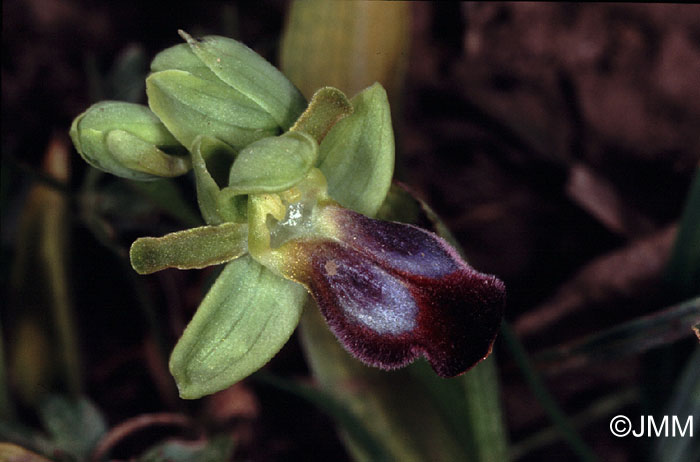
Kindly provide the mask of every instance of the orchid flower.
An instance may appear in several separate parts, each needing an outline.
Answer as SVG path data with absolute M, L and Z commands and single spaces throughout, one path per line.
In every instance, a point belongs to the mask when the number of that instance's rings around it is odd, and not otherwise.
M 490 353 L 503 314 L 505 291 L 502 281 L 472 269 L 442 237 L 413 225 L 374 219 L 390 190 L 394 159 L 394 145 L 388 101 L 384 89 L 377 83 L 349 99 L 337 88 L 321 88 L 308 103 L 282 74 L 243 44 L 219 36 L 196 40 L 181 32 L 187 43 L 165 50 L 155 57 L 147 84 L 149 108 L 121 103 L 101 103 L 77 118 L 70 132 L 77 149 L 92 165 L 135 180 L 174 175 L 193 169 L 200 209 L 207 225 L 155 238 L 140 238 L 133 243 L 130 254 L 133 268 L 142 275 L 170 267 L 186 269 L 226 264 L 174 348 L 169 365 L 183 398 L 196 398 L 227 387 L 263 367 L 285 344 L 298 324 L 308 294 L 315 300 L 329 327 L 346 350 L 364 363 L 384 369 L 396 369 L 424 356 L 438 375 L 448 378 L 463 373 Z M 124 114 L 140 114 L 133 124 L 126 124 Z M 228 175 L 222 175 L 220 165 L 225 165 Z

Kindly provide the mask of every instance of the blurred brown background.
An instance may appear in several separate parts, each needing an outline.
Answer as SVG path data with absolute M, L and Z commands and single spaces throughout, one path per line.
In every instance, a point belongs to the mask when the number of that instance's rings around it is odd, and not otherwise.
M 418 190 L 448 223 L 476 268 L 502 276 L 510 290 L 507 316 L 532 352 L 555 346 L 658 310 L 680 301 L 663 282 L 663 273 L 690 184 L 700 160 L 700 5 L 414 2 L 410 57 L 401 104 L 395 109 L 397 141 L 397 177 Z M 149 59 L 158 51 L 179 42 L 176 29 L 233 36 L 275 63 L 287 3 L 279 1 L 247 2 L 104 2 L 72 0 L 7 0 L 2 3 L 2 42 L 3 276 L 7 276 L 14 251 L 17 212 L 32 176 L 23 174 L 37 167 L 53 134 L 66 134 L 73 118 L 108 90 L 94 87 L 88 76 L 107 73 L 118 55 L 130 45 L 141 46 Z M 100 304 L 99 290 L 124 283 L 103 268 L 88 278 L 95 292 L 77 299 L 76 306 L 86 338 L 88 392 L 116 423 L 123 416 L 159 406 L 143 366 L 129 368 L 140 359 L 115 359 L 118 352 L 138 344 L 144 328 L 131 324 L 125 333 L 108 327 L 134 315 L 127 295 Z M 683 340 L 662 354 L 670 374 L 652 378 L 645 364 L 661 352 L 610 358 L 576 367 L 558 364 L 545 370 L 548 384 L 567 412 L 575 414 L 614 391 L 634 390 L 625 409 L 638 416 L 644 409 L 645 390 L 663 386 L 662 377 L 673 377 L 694 343 L 681 335 Z M 346 458 L 327 418 L 297 400 L 256 388 L 256 399 L 263 405 L 246 424 L 252 429 L 243 440 L 243 452 L 256 460 L 290 460 L 314 450 L 326 458 Z M 514 441 L 522 439 L 548 424 L 505 352 L 501 357 L 506 419 Z M 644 453 L 644 444 L 611 437 L 604 417 L 583 428 L 584 437 L 608 460 L 633 461 Z M 299 348 L 292 341 L 270 366 L 282 374 L 306 374 Z M 103 251 L 88 231 L 78 225 L 74 262 L 90 261 L 89 253 Z M 567 453 L 561 442 L 531 451 L 524 460 L 554 460 Z M 80 184 L 87 166 L 74 154 L 71 159 L 73 187 Z M 165 284 L 197 280 L 197 276 L 165 275 Z M 186 314 L 196 306 L 196 293 L 180 301 Z M 75 270 L 76 288 L 86 281 L 87 265 Z M 142 223 L 116 237 L 124 246 Z

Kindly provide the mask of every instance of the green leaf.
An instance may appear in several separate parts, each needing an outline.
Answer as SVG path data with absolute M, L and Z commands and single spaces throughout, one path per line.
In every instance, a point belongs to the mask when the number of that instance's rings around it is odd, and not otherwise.
M 313 96 L 306 110 L 298 119 L 290 131 L 302 131 L 308 133 L 320 144 L 326 135 L 339 120 L 352 113 L 353 109 L 352 105 L 343 92 L 333 87 L 325 87 L 318 90 Z
M 297 88 L 280 72 L 263 58 L 248 47 L 237 41 L 229 38 L 217 36 L 209 36 L 198 39 L 193 38 L 183 31 L 179 31 L 180 35 L 187 41 L 195 55 L 220 79 L 254 101 L 272 116 L 279 126 L 287 130 L 304 110 L 307 102 Z
M 498 388 L 498 379 L 495 367 L 495 359 L 491 356 L 458 378 L 445 380 L 437 376 L 424 361 L 420 361 L 408 369 L 411 374 L 423 387 L 426 397 L 432 401 L 453 435 L 458 438 L 466 452 L 471 456 L 469 460 L 480 462 L 492 461 L 496 462 L 508 459 L 508 451 L 500 406 Z
M 668 284 L 676 290 L 680 296 L 691 296 L 700 294 L 700 165 L 696 170 L 696 174 L 690 189 L 674 246 L 666 269 L 665 278 Z
M 614 326 L 561 346 L 548 349 L 539 353 L 534 357 L 539 368 L 550 373 L 557 373 L 574 367 L 579 368 L 609 360 L 637 354 L 662 346 L 666 346 L 677 340 L 692 336 L 692 325 L 700 319 L 700 296 L 686 301 Z
M 366 366 L 348 354 L 329 330 L 314 301 L 310 299 L 302 317 L 300 336 L 306 356 L 320 385 L 351 411 L 364 425 L 366 430 L 390 455 L 390 460 L 403 461 L 423 461 L 446 462 L 469 460 L 469 456 L 434 402 L 426 397 L 427 390 L 415 377 L 411 370 L 419 366 L 420 361 L 400 370 L 387 372 Z M 358 438 L 362 432 L 346 433 L 344 439 L 349 448 L 354 460 L 371 462 L 375 460 L 367 444 Z M 442 383 L 456 380 L 435 378 Z
M 79 460 L 85 460 L 98 441 L 107 430 L 106 421 L 100 412 L 91 402 L 84 398 L 72 399 L 53 395 L 49 397 L 40 407 L 39 412 L 45 427 L 56 446 Z
M 130 256 L 132 267 L 140 274 L 149 274 L 167 268 L 190 269 L 202 268 L 227 262 L 244 254 L 247 250 L 248 224 L 228 223 L 216 226 L 205 226 L 172 233 L 159 238 L 147 237 L 138 239 L 131 245 Z
M 503 420 L 503 413 L 500 400 L 499 383 L 495 356 L 493 355 L 481 362 L 461 377 L 463 395 L 466 399 L 468 420 L 462 424 L 470 430 L 467 435 L 470 449 L 474 461 L 487 462 L 498 462 L 508 459 L 508 443 L 506 429 Z
M 319 167 L 327 178 L 329 194 L 342 205 L 365 215 L 372 216 L 378 211 L 390 188 L 394 165 L 394 139 L 389 106 L 386 93 L 380 84 L 376 83 L 351 99 L 354 111 L 351 115 L 339 121 L 327 135 L 319 147 Z
M 103 101 L 92 106 L 72 122 L 70 135 L 77 150 L 86 162 L 98 169 L 126 178 L 138 180 L 148 180 L 163 176 L 168 177 L 181 175 L 189 170 L 189 162 L 186 157 L 172 156 L 166 153 L 181 151 L 182 147 L 155 115 L 147 107 L 136 104 L 112 101 Z
M 685 426 L 689 416 L 700 416 L 700 349 L 696 347 L 687 362 L 677 382 L 667 397 L 669 402 L 663 415 L 677 417 L 681 426 Z M 697 422 L 691 422 L 691 426 L 685 429 L 685 438 L 680 435 L 680 429 L 677 437 L 654 438 L 653 443 L 652 460 L 661 462 L 674 461 L 684 461 L 697 460 L 700 455 L 700 444 L 696 437 L 690 438 L 688 432 L 697 432 L 699 427 Z M 669 425 L 674 426 L 672 420 Z
M 586 462 L 592 462 L 597 460 L 596 455 L 583 439 L 547 388 L 541 376 L 534 366 L 527 352 L 521 342 L 507 322 L 503 321 L 501 329 L 501 334 L 516 364 L 521 371 L 533 394 L 549 418 L 559 431 L 562 437 L 579 460 Z
M 276 121 L 253 101 L 242 93 L 220 82 L 211 81 L 185 71 L 177 70 L 165 70 L 150 75 L 146 80 L 146 90 L 149 106 L 178 141 L 189 149 L 197 135 L 208 135 L 224 141 L 237 150 L 259 139 L 277 134 L 279 129 Z
M 140 462 L 189 462 L 193 461 L 202 462 L 225 462 L 230 461 L 233 454 L 234 446 L 234 441 L 228 436 L 222 435 L 203 442 L 198 442 L 171 440 L 157 445 L 151 448 L 142 455 L 138 460 Z
M 214 225 L 230 221 L 240 221 L 242 213 L 236 207 L 236 203 L 222 196 L 220 188 L 210 173 L 205 159 L 220 156 L 228 156 L 233 157 L 233 151 L 228 145 L 214 138 L 207 136 L 198 136 L 194 141 L 191 149 L 192 161 L 196 185 L 198 205 L 206 223 Z
M 228 263 L 204 299 L 175 347 L 170 360 L 170 370 L 175 378 L 182 399 L 194 399 L 224 389 L 244 378 L 264 365 L 283 347 L 298 324 L 307 291 L 302 286 L 277 276 L 249 257 L 245 256 Z
M 288 132 L 278 137 L 265 138 L 250 145 L 241 151 L 231 167 L 228 190 L 236 194 L 249 194 L 278 192 L 288 189 L 303 179 L 313 166 L 318 155 L 318 146 L 313 137 L 303 132 Z

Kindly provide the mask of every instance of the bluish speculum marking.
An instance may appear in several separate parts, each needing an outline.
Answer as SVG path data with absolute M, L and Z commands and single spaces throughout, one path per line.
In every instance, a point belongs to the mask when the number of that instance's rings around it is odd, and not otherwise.
M 349 319 L 366 327 L 379 334 L 390 334 L 397 335 L 415 330 L 418 308 L 408 289 L 397 279 L 388 273 L 375 266 L 356 262 L 351 266 L 344 260 L 328 259 L 321 265 L 323 278 L 337 299 L 337 304 Z

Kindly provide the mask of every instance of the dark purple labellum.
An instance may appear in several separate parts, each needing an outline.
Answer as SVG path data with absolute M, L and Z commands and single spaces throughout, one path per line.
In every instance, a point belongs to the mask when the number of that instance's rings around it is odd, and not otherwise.
M 316 245 L 312 253 L 312 273 L 310 288 L 332 330 L 347 350 L 368 364 L 387 369 L 401 368 L 421 355 L 426 357 L 439 376 L 450 377 L 463 373 L 489 354 L 502 318 L 505 300 L 504 284 L 495 277 L 477 272 L 467 265 L 446 242 L 434 234 L 410 225 L 373 220 L 351 211 L 338 208 L 333 214 L 333 220 L 343 231 L 342 242 L 324 242 Z

